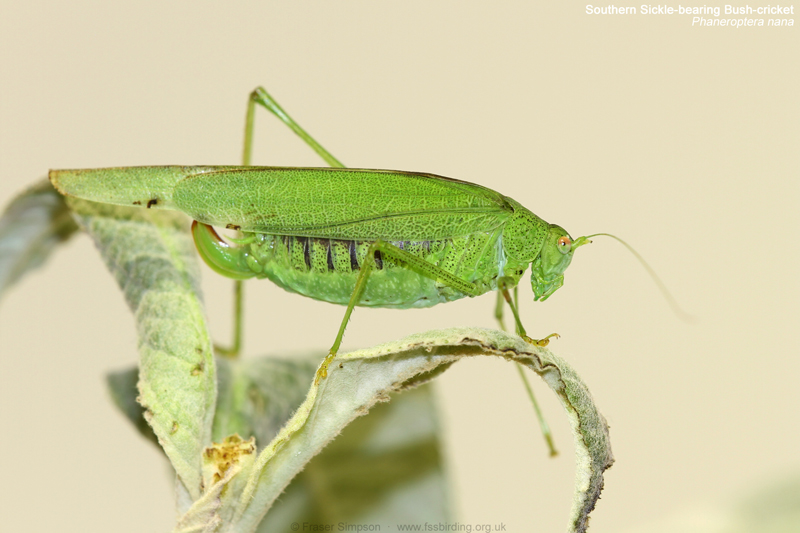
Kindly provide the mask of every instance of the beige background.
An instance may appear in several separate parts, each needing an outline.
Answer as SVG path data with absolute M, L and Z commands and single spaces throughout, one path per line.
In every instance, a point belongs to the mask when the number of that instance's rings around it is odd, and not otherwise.
M 4 1 L 0 18 L 0 198 L 3 202 L 51 168 L 160 164 L 230 164 L 239 162 L 246 94 L 261 83 L 319 140 L 349 166 L 428 171 L 491 186 L 578 235 L 608 230 L 628 240 L 650 261 L 697 323 L 677 320 L 640 266 L 616 242 L 600 239 L 577 253 L 562 289 L 544 305 L 531 302 L 527 276 L 522 288 L 524 319 L 532 334 L 562 333 L 552 349 L 569 360 L 589 385 L 610 426 L 617 463 L 607 474 L 606 489 L 592 520 L 592 531 L 654 530 L 648 523 L 693 515 L 800 472 L 797 328 L 800 296 L 798 241 L 798 30 L 794 28 L 692 28 L 686 16 L 589 17 L 577 2 L 509 2 L 137 2 L 135 8 L 104 1 Z M 104 390 L 103 374 L 136 362 L 134 322 L 88 239 L 82 235 L 11 291 L 0 307 L 0 408 L 3 529 L 9 531 L 167 531 L 174 514 L 167 464 L 113 409 Z M 490 360 L 462 362 L 438 380 L 448 460 L 460 522 L 506 524 L 507 531 L 563 531 L 573 484 L 572 440 L 560 407 L 539 381 L 535 383 L 563 455 L 550 461 L 513 366 Z M 344 309 L 293 296 L 264 281 L 248 285 L 247 355 L 328 348 Z M 343 349 L 365 346 L 431 328 L 465 325 L 493 326 L 492 295 L 422 311 L 356 310 Z M 263 112 L 258 115 L 256 164 L 319 165 L 313 154 Z M 229 331 L 228 283 L 205 271 L 208 311 L 215 337 L 225 339 Z

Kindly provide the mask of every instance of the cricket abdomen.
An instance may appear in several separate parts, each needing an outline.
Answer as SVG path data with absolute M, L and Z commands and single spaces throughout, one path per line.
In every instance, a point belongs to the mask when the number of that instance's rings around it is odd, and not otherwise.
M 347 305 L 367 256 L 372 241 L 342 240 L 252 233 L 247 235 L 253 240 L 245 246 L 247 264 L 260 279 L 266 277 L 286 290 L 327 302 Z M 479 232 L 462 237 L 428 241 L 388 241 L 393 245 L 480 287 L 483 293 L 496 288 L 496 280 L 505 263 L 500 237 L 501 230 L 490 232 Z M 387 254 L 378 252 L 359 306 L 395 308 L 425 307 L 462 298 L 466 295 L 414 270 Z

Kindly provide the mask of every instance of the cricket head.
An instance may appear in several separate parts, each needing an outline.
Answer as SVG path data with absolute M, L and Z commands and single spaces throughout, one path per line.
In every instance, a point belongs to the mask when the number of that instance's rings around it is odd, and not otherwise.
M 535 301 L 543 301 L 550 297 L 555 291 L 563 285 L 564 272 L 571 262 L 574 251 L 579 247 L 591 242 L 586 236 L 573 240 L 566 230 L 555 224 L 549 224 L 543 247 L 538 255 L 531 265 L 531 281 Z

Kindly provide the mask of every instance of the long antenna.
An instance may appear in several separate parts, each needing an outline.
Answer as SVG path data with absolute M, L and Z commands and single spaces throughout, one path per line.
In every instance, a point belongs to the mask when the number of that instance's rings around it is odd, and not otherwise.
M 694 323 L 696 318 L 689 314 L 682 309 L 655 271 L 637 251 L 630 245 L 622 239 L 612 234 L 604 233 L 597 233 L 589 236 L 578 238 L 575 242 L 585 239 L 589 242 L 588 239 L 598 236 L 606 236 L 616 240 L 628 249 L 639 261 L 654 281 L 671 308 L 678 318 L 688 323 Z

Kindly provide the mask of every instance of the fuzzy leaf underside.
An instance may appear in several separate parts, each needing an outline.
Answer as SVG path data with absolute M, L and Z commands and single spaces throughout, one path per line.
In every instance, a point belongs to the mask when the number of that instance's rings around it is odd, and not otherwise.
M 150 425 L 146 421 L 144 408 L 137 402 L 138 392 L 137 386 L 139 379 L 138 366 L 126 370 L 111 372 L 106 375 L 106 382 L 112 401 L 122 413 L 134 426 L 141 435 L 158 446 L 158 439 Z
M 259 532 L 286 531 L 292 522 L 320 524 L 356 523 L 396 523 L 408 520 L 410 515 L 420 522 L 440 523 L 449 521 L 448 492 L 439 437 L 439 426 L 432 390 L 426 385 L 392 396 L 392 401 L 374 406 L 368 417 L 357 418 L 295 477 L 258 527 Z M 267 357 L 239 360 L 217 359 L 218 397 L 213 440 L 220 443 L 226 435 L 237 434 L 243 438 L 256 437 L 256 442 L 269 443 L 303 401 L 316 366 L 325 353 L 289 360 Z M 107 381 L 114 402 L 143 436 L 157 444 L 156 437 L 144 420 L 142 407 L 135 401 L 138 368 L 109 373 Z M 206 520 L 203 525 L 212 525 L 221 501 L 206 501 L 206 506 L 181 521 L 184 527 L 196 520 Z M 183 515 L 191 505 L 190 500 L 181 510 Z
M 330 367 L 328 377 L 312 387 L 302 405 L 268 446 L 261 451 L 251 471 L 239 474 L 248 477 L 244 490 L 230 494 L 231 500 L 222 504 L 234 505 L 235 509 L 219 531 L 234 532 L 252 532 L 293 477 L 332 439 L 355 418 L 366 413 L 376 402 L 388 400 L 390 393 L 407 388 L 410 383 L 417 384 L 415 377 L 434 372 L 437 367 L 450 364 L 462 357 L 479 355 L 496 356 L 521 363 L 541 375 L 557 395 L 566 411 L 575 437 L 577 469 L 576 486 L 568 531 L 586 531 L 589 514 L 598 499 L 603 483 L 603 473 L 613 462 L 605 419 L 599 414 L 586 387 L 567 363 L 547 350 L 532 347 L 517 337 L 493 330 L 459 328 L 413 335 L 402 340 L 338 357 Z
M 254 436 L 258 445 L 263 447 L 272 440 L 304 399 L 315 371 L 324 354 L 316 354 L 312 356 L 289 359 L 266 357 L 239 359 L 217 358 L 218 393 L 217 405 L 213 428 L 213 441 L 218 442 L 229 435 L 238 434 L 245 438 Z
M 392 395 L 391 400 L 374 406 L 368 416 L 356 418 L 294 478 L 260 523 L 257 532 L 288 531 L 291 522 L 334 525 L 342 523 L 392 525 L 409 521 L 435 523 L 450 521 L 448 491 L 438 436 L 439 426 L 431 386 L 427 385 Z
M 139 337 L 140 364 L 138 401 L 144 406 L 147 420 L 193 501 L 198 500 L 202 495 L 201 456 L 204 448 L 211 444 L 212 425 L 216 398 L 216 374 L 212 347 L 205 323 L 203 307 L 199 291 L 199 271 L 192 241 L 187 231 L 188 220 L 178 213 L 111 206 L 69 198 L 68 203 L 80 225 L 94 240 L 107 266 L 117 280 L 136 319 Z
M 24 275 L 42 264 L 57 246 L 71 237 L 78 229 L 63 198 L 45 178 L 15 197 L 0 217 L 0 296 Z
M 258 531 L 288 531 L 291 522 L 321 524 L 360 523 L 397 523 L 413 516 L 416 520 L 439 522 L 448 520 L 447 491 L 438 436 L 439 427 L 432 394 L 428 386 L 392 396 L 392 401 L 376 406 L 368 416 L 354 420 L 316 456 L 307 463 L 300 474 L 288 480 L 289 486 L 259 525 Z M 219 388 L 218 405 L 214 428 L 216 442 L 222 435 L 239 434 L 244 438 L 253 434 L 263 447 L 273 440 L 281 428 L 304 400 L 316 366 L 326 354 L 319 354 L 315 357 L 290 360 L 267 358 L 236 361 L 218 360 Z M 234 506 L 221 512 L 230 512 Z

